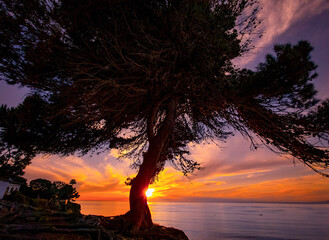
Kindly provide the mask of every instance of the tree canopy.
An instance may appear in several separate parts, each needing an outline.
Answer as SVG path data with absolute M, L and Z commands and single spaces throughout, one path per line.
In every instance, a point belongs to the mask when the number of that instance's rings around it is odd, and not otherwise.
M 25 190 L 25 194 L 26 194 L 30 197 L 46 199 L 51 200 L 49 199 L 58 200 L 72 200 L 74 201 L 75 199 L 79 198 L 79 195 L 76 189 L 76 188 L 72 186 L 77 183 L 76 182 L 73 178 L 68 185 L 67 183 L 60 181 L 56 181 L 52 182 L 46 179 L 39 178 L 37 179 L 31 180 L 29 185 L 29 189 Z
M 295 45 L 285 44 L 274 46 L 274 53 L 266 56 L 266 60 L 254 70 L 241 68 L 233 65 L 232 60 L 242 55 L 252 47 L 249 36 L 258 22 L 257 17 L 258 7 L 254 0 L 209 1 L 189 0 L 159 0 L 76 1 L 68 0 L 1 0 L 0 61 L 1 78 L 11 84 L 17 84 L 31 89 L 31 94 L 16 108 L 1 107 L 2 120 L 0 136 L 3 144 L 25 153 L 24 157 L 39 153 L 70 154 L 77 152 L 84 154 L 92 150 L 97 151 L 116 148 L 132 159 L 139 170 L 136 180 L 140 192 L 163 168 L 168 161 L 185 175 L 199 168 L 199 164 L 189 157 L 189 143 L 199 143 L 203 141 L 223 141 L 235 131 L 250 139 L 256 148 L 256 138 L 278 153 L 291 155 L 318 172 L 329 165 L 328 140 L 329 100 L 319 103 L 315 96 L 316 92 L 311 82 L 316 76 L 316 66 L 311 60 L 312 46 L 304 40 Z M 133 184 L 131 195 L 136 195 Z M 131 207 L 133 213 L 137 209 Z
M 315 78 L 315 65 L 310 59 L 311 46 L 305 41 L 293 46 L 289 44 L 275 46 L 275 55 L 267 55 L 265 63 L 261 63 L 255 71 L 235 68 L 230 61 L 247 51 L 246 40 L 242 46 L 241 37 L 256 20 L 253 14 L 240 23 L 240 33 L 237 29 L 237 17 L 245 14 L 245 9 L 253 5 L 255 1 L 211 1 L 207 3 L 200 1 L 85 1 L 81 3 L 74 1 L 1 1 L 1 72 L 6 82 L 30 87 L 34 94 L 26 98 L 25 102 L 16 109 L 1 108 L 3 132 L 1 136 L 4 142 L 18 145 L 32 152 L 47 152 L 69 154 L 79 150 L 83 153 L 99 147 L 113 147 L 128 151 L 128 155 L 139 156 L 147 149 L 148 139 L 156 135 L 165 118 L 168 104 L 172 98 L 176 99 L 175 129 L 170 135 L 162 161 L 169 160 L 186 174 L 198 166 L 184 156 L 188 153 L 187 143 L 226 138 L 230 132 L 228 127 L 252 138 L 251 132 L 256 133 L 265 143 L 275 147 L 281 152 L 288 153 L 314 168 L 327 166 L 328 153 L 320 148 L 315 148 L 307 140 L 308 136 L 318 136 L 328 141 L 326 115 L 327 101 L 320 108 L 321 118 L 316 110 L 305 112 L 317 103 L 313 86 L 310 81 Z M 137 157 L 137 165 L 142 160 Z

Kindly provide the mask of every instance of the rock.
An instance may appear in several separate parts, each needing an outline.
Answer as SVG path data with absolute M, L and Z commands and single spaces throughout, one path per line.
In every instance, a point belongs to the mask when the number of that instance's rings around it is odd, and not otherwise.
M 0 209 L 0 218 L 2 217 L 6 217 L 4 216 L 8 215 L 9 212 L 7 208 L 3 206 L 1 206 Z
M 122 216 L 108 217 L 91 215 L 69 214 L 66 212 L 60 212 L 47 209 L 38 209 L 27 205 L 17 204 L 0 200 L 0 239 L 17 240 L 56 240 L 60 239 L 65 240 L 148 240 L 189 240 L 183 231 L 173 228 L 169 228 L 155 224 L 153 228 L 141 231 L 137 234 L 132 236 L 124 235 L 118 232 L 124 221 Z

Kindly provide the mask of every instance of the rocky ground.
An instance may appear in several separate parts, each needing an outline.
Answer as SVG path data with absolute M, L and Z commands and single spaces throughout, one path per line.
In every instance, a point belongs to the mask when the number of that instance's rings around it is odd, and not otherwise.
M 106 217 L 100 216 L 75 214 L 66 212 L 34 207 L 27 205 L 15 203 L 8 201 L 0 200 L 0 239 L 13 240 L 106 240 L 133 240 L 137 239 L 154 240 L 188 240 L 183 231 L 156 225 L 152 228 L 141 232 L 137 235 L 131 236 L 120 234 L 120 228 L 123 224 L 123 220 L 121 216 L 111 217 Z

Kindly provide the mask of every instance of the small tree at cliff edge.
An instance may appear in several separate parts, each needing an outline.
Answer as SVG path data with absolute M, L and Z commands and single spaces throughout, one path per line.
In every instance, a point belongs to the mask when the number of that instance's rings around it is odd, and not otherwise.
M 131 182 L 130 200 L 130 211 L 125 215 L 131 232 L 153 225 L 145 194 L 145 190 L 168 161 L 185 175 L 199 168 L 199 164 L 188 158 L 190 142 L 224 140 L 231 134 L 230 130 L 237 131 L 250 138 L 253 144 L 255 137 L 277 152 L 294 156 L 317 172 L 328 167 L 329 157 L 327 147 L 312 144 L 315 137 L 328 142 L 328 100 L 317 105 L 314 88 L 310 81 L 316 77 L 316 66 L 310 59 L 311 45 L 306 42 L 300 42 L 296 45 L 279 45 L 274 48 L 275 54 L 266 56 L 266 60 L 254 71 L 235 67 L 231 61 L 240 56 L 250 48 L 250 41 L 244 39 L 256 25 L 257 6 L 253 0 L 210 1 L 184 0 L 120 0 L 116 1 L 40 0 L 0 0 L 1 12 L 0 48 L 1 52 L 0 68 L 1 78 L 12 84 L 17 84 L 31 88 L 31 94 L 16 108 L 1 107 L 1 142 L 27 157 L 37 153 L 70 154 L 116 148 L 122 151 L 135 162 L 138 172 Z

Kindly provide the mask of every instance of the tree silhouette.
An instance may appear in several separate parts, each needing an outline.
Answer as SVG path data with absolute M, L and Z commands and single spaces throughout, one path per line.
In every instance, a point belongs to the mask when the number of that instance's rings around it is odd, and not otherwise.
M 25 167 L 31 163 L 31 160 L 34 156 L 34 154 L 30 152 L 27 152 L 19 148 L 18 149 L 13 145 L 7 144 L 6 142 L 2 142 L 0 145 L 0 178 L 3 179 L 11 179 L 15 181 L 21 182 L 25 183 L 24 178 L 21 177 L 24 175 L 24 171 Z M 1 117 L 5 117 L 5 111 L 6 111 L 4 107 L 0 107 Z M 0 123 L 0 127 L 4 125 Z M 1 120 L 0 120 L 1 123 L 3 121 Z
M 316 77 L 316 65 L 310 60 L 311 45 L 303 40 L 296 45 L 287 44 L 275 46 L 273 55 L 267 55 L 264 63 L 260 64 L 256 70 L 240 69 L 232 64 L 232 60 L 240 56 L 252 47 L 248 38 L 257 24 L 257 4 L 252 0 L 211 1 L 187 0 L 119 0 L 115 1 L 39 0 L 1 0 L 1 13 L 0 47 L 1 51 L 0 70 L 3 79 L 9 83 L 29 87 L 32 93 L 16 108 L 1 107 L 1 115 L 7 116 L 1 122 L 1 140 L 9 146 L 13 146 L 28 154 L 45 153 L 63 154 L 82 153 L 117 148 L 127 157 L 132 158 L 139 173 L 130 181 L 130 211 L 125 215 L 130 232 L 152 226 L 152 220 L 144 191 L 168 162 L 187 175 L 201 166 L 189 157 L 188 143 L 224 140 L 236 130 L 251 140 L 257 148 L 256 138 L 278 153 L 291 155 L 318 172 L 328 167 L 329 159 L 327 147 L 328 139 L 328 100 L 320 104 L 315 97 L 316 92 L 310 82 Z M 317 139 L 322 140 L 319 145 Z
M 37 179 L 31 180 L 29 185 L 32 191 L 33 197 L 44 199 L 49 199 L 52 197 L 53 193 L 52 189 L 53 187 L 52 182 L 46 179 L 39 178 Z
M 48 180 L 40 178 L 32 180 L 31 180 L 30 184 L 29 188 L 30 186 L 31 191 L 27 191 L 29 197 L 36 197 L 51 200 L 49 199 L 58 200 L 66 200 L 71 201 L 69 200 L 75 201 L 75 199 L 79 198 L 79 195 L 76 189 L 76 188 L 72 186 L 77 183 L 76 182 L 73 178 L 68 185 L 67 183 L 60 181 L 56 181 L 52 182 Z
M 62 200 L 75 201 L 80 196 L 75 187 L 72 186 L 77 183 L 76 182 L 73 178 L 68 185 L 64 182 L 58 181 L 53 182 L 53 192 L 57 199 Z

